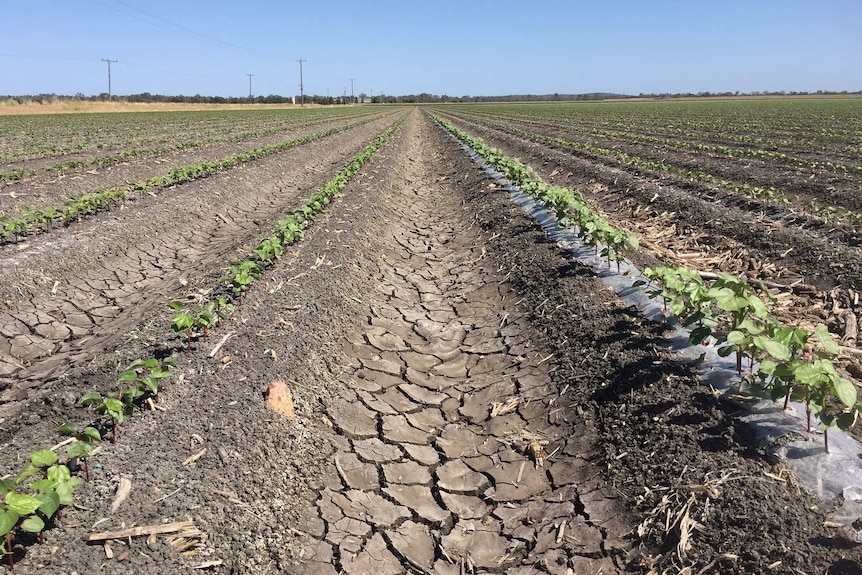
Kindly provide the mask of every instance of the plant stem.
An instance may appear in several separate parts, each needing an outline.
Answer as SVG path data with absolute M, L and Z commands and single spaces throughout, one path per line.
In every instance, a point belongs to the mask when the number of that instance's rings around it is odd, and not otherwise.
M 825 453 L 828 454 L 830 453 L 829 449 L 828 436 L 828 428 L 824 430 L 824 441 Z
M 6 545 L 7 549 L 8 560 L 10 571 L 14 571 L 14 563 L 12 541 L 12 534 L 11 530 L 6 533 L 5 540 Z

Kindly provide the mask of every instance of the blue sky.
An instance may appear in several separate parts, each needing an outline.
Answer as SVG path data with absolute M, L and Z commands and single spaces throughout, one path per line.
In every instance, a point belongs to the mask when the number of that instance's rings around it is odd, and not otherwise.
M 0 42 L 0 94 L 96 94 L 107 91 L 107 65 L 100 59 L 111 58 L 113 94 L 141 93 L 247 96 L 250 72 L 254 95 L 299 94 L 299 58 L 308 60 L 303 66 L 305 93 L 338 95 L 351 90 L 350 78 L 354 78 L 354 93 L 480 95 L 610 92 L 633 94 L 669 92 L 862 90 L 862 1 L 858 0 L 477 0 L 325 0 L 321 2 L 279 0 L 0 0 L 3 32 Z

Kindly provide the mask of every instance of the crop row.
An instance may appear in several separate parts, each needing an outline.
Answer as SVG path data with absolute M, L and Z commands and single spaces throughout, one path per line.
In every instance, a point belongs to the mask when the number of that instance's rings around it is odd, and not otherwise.
M 679 136 L 688 139 L 699 135 L 710 141 L 725 140 L 747 145 L 758 145 L 768 149 L 792 149 L 808 152 L 816 150 L 826 153 L 844 153 L 859 156 L 859 133 L 862 127 L 859 114 L 862 101 L 858 98 L 838 99 L 768 100 L 717 100 L 652 102 L 648 101 L 632 102 L 467 105 L 460 107 L 472 113 L 498 117 L 544 118 L 574 127 L 582 132 L 599 129 Z
M 824 170 L 845 173 L 862 173 L 862 165 L 851 165 L 829 160 L 823 161 L 811 160 L 775 150 L 749 146 L 743 147 L 736 147 L 673 139 L 645 134 L 636 125 L 627 130 L 615 130 L 589 126 L 573 126 L 558 118 L 550 117 L 546 120 L 527 115 L 500 114 L 494 115 L 482 114 L 483 117 L 517 122 L 523 124 L 554 129 L 570 129 L 608 138 L 669 147 L 682 150 L 688 150 L 731 157 L 748 157 L 777 162 L 813 170 Z
M 0 216 L 0 242 L 17 241 L 24 235 L 48 231 L 58 222 L 67 224 L 131 197 L 136 192 L 141 193 L 154 189 L 164 188 L 208 176 L 237 166 L 246 162 L 323 138 L 371 122 L 375 118 L 365 118 L 354 123 L 331 128 L 284 142 L 260 147 L 250 151 L 237 154 L 215 162 L 203 162 L 174 169 L 165 176 L 157 176 L 146 180 L 96 193 L 82 195 L 68 200 L 63 207 L 51 206 L 39 209 L 24 209 L 16 216 Z
M 336 198 L 351 179 L 371 158 L 380 146 L 404 123 L 404 116 L 399 121 L 384 131 L 332 179 L 327 182 L 300 207 L 284 218 L 278 220 L 275 228 L 270 236 L 263 239 L 247 258 L 231 263 L 226 279 L 232 297 L 219 296 L 196 307 L 190 307 L 179 301 L 171 302 L 170 307 L 177 312 L 172 322 L 172 329 L 184 338 L 188 350 L 193 339 L 206 334 L 233 305 L 233 301 L 239 301 L 255 281 L 259 279 L 266 269 L 281 259 L 284 249 L 302 239 L 307 228 L 322 211 Z
M 79 114 L 36 116 L 0 116 L 0 164 L 16 160 L 118 148 L 168 145 L 222 136 L 229 137 L 239 132 L 285 128 L 308 120 L 344 119 L 369 112 L 365 110 L 342 109 L 338 110 L 236 110 L 222 111 L 118 113 L 112 114 Z
M 803 402 L 808 416 L 807 429 L 811 432 L 811 418 L 816 415 L 824 430 L 824 446 L 828 453 L 828 428 L 847 429 L 855 424 L 862 407 L 854 384 L 839 375 L 833 363 L 841 351 L 824 325 L 819 323 L 813 331 L 782 324 L 758 294 L 764 294 L 768 302 L 775 301 L 762 284 L 753 285 L 745 279 L 721 272 L 709 283 L 696 271 L 681 267 L 663 267 L 644 270 L 644 280 L 635 281 L 634 286 L 645 286 L 649 297 L 662 299 L 666 309 L 686 327 L 692 327 L 690 343 L 696 345 L 708 340 L 717 347 L 720 356 L 736 355 L 737 372 L 744 381 L 764 390 L 775 400 L 783 398 L 786 406 L 790 400 Z M 614 228 L 592 212 L 577 191 L 545 185 L 532 169 L 492 148 L 441 118 L 434 116 L 440 124 L 526 193 L 540 200 L 564 226 L 575 226 L 578 238 L 594 247 L 600 242 L 617 241 L 619 247 L 605 248 L 619 262 L 624 252 L 639 247 L 636 238 L 624 232 L 617 231 L 609 236 L 605 230 Z M 743 364 L 747 361 L 749 373 L 743 377 Z
M 147 405 L 154 410 L 163 381 L 170 377 L 178 364 L 172 357 L 161 360 L 150 358 L 133 361 L 119 376 L 120 389 L 103 394 L 95 391 L 84 394 L 77 403 L 92 408 L 99 419 L 79 429 L 74 423 L 63 424 L 58 431 L 71 439 L 66 443 L 66 462 L 62 464 L 53 449 L 42 449 L 30 453 L 26 464 L 13 476 L 0 480 L 0 534 L 5 540 L 0 553 L 7 555 L 10 569 L 14 569 L 13 554 L 13 538 L 18 530 L 38 534 L 40 543 L 44 541 L 43 533 L 60 514 L 62 506 L 73 505 L 73 491 L 84 482 L 72 473 L 83 466 L 86 481 L 90 481 L 88 460 L 107 431 L 111 431 L 111 443 L 116 443 L 119 426 L 130 416 Z M 284 248 L 302 239 L 304 231 L 368 161 L 380 147 L 404 122 L 403 118 L 385 130 L 368 146 L 289 216 L 279 221 L 273 235 L 261 241 L 253 252 L 255 256 L 233 263 L 230 269 L 238 271 L 231 278 L 234 295 L 241 296 L 261 273 L 280 259 Z M 172 321 L 172 329 L 191 341 L 192 336 L 205 334 L 227 316 L 234 305 L 223 296 L 207 303 L 202 310 L 191 311 L 179 302 L 171 302 L 171 307 L 179 312 Z
M 579 238 L 589 245 L 594 247 L 609 262 L 622 260 L 626 253 L 638 248 L 638 240 L 630 233 L 617 229 L 599 214 L 590 208 L 583 196 L 578 192 L 569 188 L 547 185 L 533 169 L 517 160 L 506 156 L 499 150 L 486 145 L 482 139 L 473 137 L 441 118 L 432 114 L 432 118 L 481 157 L 489 165 L 495 168 L 508 180 L 519 187 L 527 194 L 539 200 L 546 208 L 555 213 L 562 224 L 575 227 Z
M 114 154 L 97 156 L 89 159 L 77 159 L 59 162 L 40 169 L 49 172 L 61 172 L 72 169 L 93 166 L 104 167 L 134 158 L 157 155 L 163 155 L 176 151 L 197 149 L 216 144 L 239 142 L 256 137 L 260 137 L 277 133 L 287 130 L 295 130 L 322 124 L 333 121 L 329 116 L 302 123 L 295 123 L 288 126 L 280 125 L 269 128 L 243 132 L 229 136 L 213 137 L 175 143 L 169 146 L 142 147 L 124 150 Z M 7 170 L 0 170 L 0 180 L 15 181 L 36 174 L 41 170 L 21 168 Z
M 801 203 L 799 198 L 783 194 L 772 187 L 768 188 L 722 178 L 701 170 L 670 164 L 664 161 L 640 157 L 616 148 L 606 148 L 583 142 L 577 142 L 554 136 L 550 136 L 517 128 L 509 124 L 487 120 L 480 122 L 485 126 L 497 129 L 504 132 L 538 142 L 551 144 L 592 154 L 616 159 L 622 163 L 648 170 L 670 173 L 698 182 L 721 188 L 756 199 L 771 201 L 783 204 L 799 203 L 811 212 L 825 218 L 840 218 L 855 222 L 862 221 L 862 214 L 840 206 L 822 206 L 815 201 Z

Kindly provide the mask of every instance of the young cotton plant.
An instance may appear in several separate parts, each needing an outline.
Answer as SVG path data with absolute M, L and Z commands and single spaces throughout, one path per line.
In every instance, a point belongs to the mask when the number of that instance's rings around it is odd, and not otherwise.
M 206 335 L 210 329 L 216 325 L 217 321 L 217 316 L 206 307 L 197 309 L 188 307 L 183 302 L 177 301 L 173 301 L 168 304 L 171 309 L 177 312 L 172 320 L 171 327 L 174 332 L 186 338 L 186 352 L 190 351 L 192 339 L 201 335 Z
M 0 480 L 0 535 L 6 540 L 1 552 L 7 555 L 10 569 L 14 569 L 13 550 L 13 537 L 17 530 L 38 534 L 40 543 L 44 542 L 43 532 L 48 524 L 55 516 L 62 505 L 72 505 L 72 492 L 80 483 L 79 479 L 72 477 L 68 467 L 57 463 L 59 457 L 51 450 L 46 449 L 33 452 L 28 463 L 18 473 L 14 479 Z
M 95 427 L 87 426 L 80 430 L 72 423 L 67 423 L 60 426 L 58 431 L 62 435 L 71 437 L 75 440 L 67 446 L 65 452 L 68 459 L 67 466 L 76 461 L 82 462 L 85 470 L 85 481 L 89 482 L 90 478 L 89 467 L 89 458 L 95 448 L 95 444 L 101 441 L 101 434 Z
M 831 359 L 839 354 L 840 350 L 825 325 L 819 323 L 812 334 L 797 328 L 774 324 L 767 337 L 772 343 L 771 358 L 762 360 L 759 365 L 758 376 L 775 401 L 784 397 L 784 408 L 787 409 L 790 399 L 801 402 L 805 405 L 808 433 L 812 431 L 812 414 L 819 419 L 824 429 L 824 448 L 829 453 L 828 430 L 834 428 L 846 430 L 854 425 L 862 408 L 857 402 L 857 390 L 853 383 L 839 375 Z M 815 340 L 819 348 L 812 345 Z

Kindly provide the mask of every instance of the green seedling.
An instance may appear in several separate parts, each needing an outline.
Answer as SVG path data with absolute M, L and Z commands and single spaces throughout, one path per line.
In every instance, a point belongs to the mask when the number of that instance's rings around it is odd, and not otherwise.
M 260 264 L 252 260 L 243 260 L 231 266 L 229 270 L 232 281 L 232 289 L 235 294 L 243 294 L 253 282 L 259 278 L 263 270 Z
M 117 431 L 120 424 L 124 421 L 126 416 L 132 414 L 135 405 L 124 402 L 124 395 L 120 392 L 111 392 L 104 396 L 97 392 L 89 392 L 82 397 L 79 403 L 86 406 L 94 406 L 95 411 L 101 415 L 106 421 L 110 421 L 112 432 L 112 443 L 116 443 Z
M 216 325 L 220 324 L 222 320 L 226 319 L 233 309 L 233 306 L 226 297 L 219 297 L 214 300 L 211 300 L 206 304 L 204 309 L 214 318 Z
M 266 264 L 272 264 L 277 260 L 281 259 L 283 252 L 283 247 L 281 239 L 279 236 L 275 236 L 263 240 L 257 249 L 253 250 L 260 260 Z
M 143 359 L 136 360 L 129 364 L 121 374 L 119 380 L 120 382 L 131 383 L 139 390 L 145 399 L 157 397 L 159 388 L 159 381 L 170 377 L 177 365 L 175 360 L 169 357 L 161 361 L 155 358 Z
M 173 318 L 171 326 L 173 331 L 182 336 L 186 336 L 186 352 L 190 351 L 192 338 L 201 335 L 207 335 L 209 330 L 216 324 L 216 316 L 205 308 L 199 309 L 191 309 L 181 302 L 177 301 L 173 301 L 168 304 L 170 308 L 178 312 Z
M 80 484 L 80 480 L 73 478 L 67 466 L 57 464 L 58 457 L 53 451 L 45 449 L 33 452 L 29 462 L 20 470 L 13 480 L 0 480 L 0 495 L 3 499 L 0 503 L 0 535 L 6 539 L 3 551 L 8 557 L 10 569 L 14 569 L 12 540 L 15 531 L 19 529 L 26 532 L 38 534 L 40 543 L 44 542 L 43 532 L 47 524 L 59 511 L 60 505 L 72 505 L 72 492 Z M 25 485 L 27 481 L 38 475 L 43 476 Z
M 69 460 L 80 460 L 83 464 L 85 471 L 85 479 L 88 483 L 90 478 L 88 458 L 94 449 L 94 445 L 101 441 L 101 435 L 95 427 L 87 426 L 80 430 L 72 423 L 67 423 L 59 427 L 59 434 L 66 436 L 70 436 L 76 440 L 66 447 L 66 455 Z

